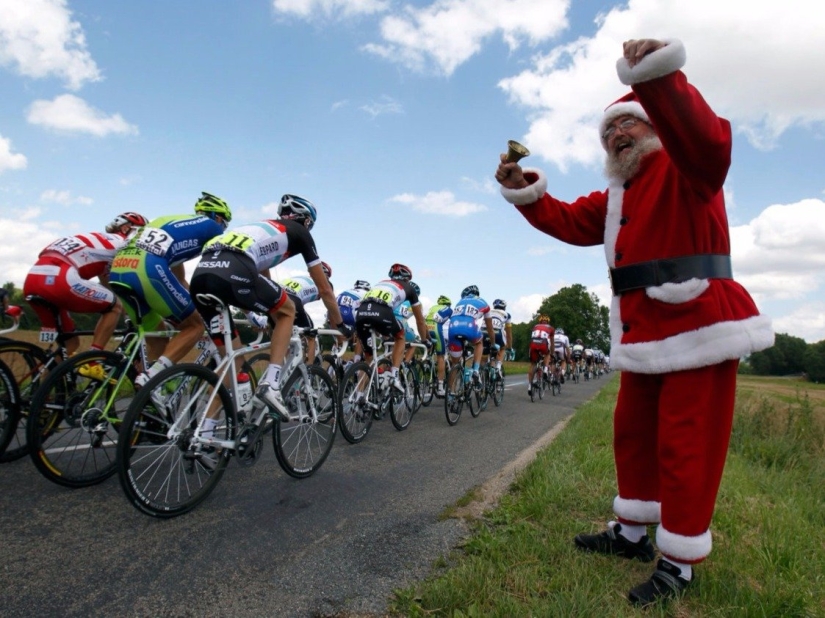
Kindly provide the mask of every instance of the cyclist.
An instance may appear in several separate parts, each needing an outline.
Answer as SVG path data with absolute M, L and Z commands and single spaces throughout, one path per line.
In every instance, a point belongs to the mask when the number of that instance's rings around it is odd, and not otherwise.
M 110 271 L 117 251 L 125 245 L 128 236 L 147 223 L 146 217 L 133 212 L 125 212 L 115 217 L 105 228 L 105 232 L 94 232 L 59 238 L 44 248 L 26 277 L 23 288 L 24 296 L 37 295 L 59 308 L 57 322 L 51 310 L 38 303 L 30 303 L 44 330 L 50 330 L 56 334 L 58 321 L 64 333 L 75 332 L 75 324 L 69 312 L 101 314 L 94 331 L 91 349 L 102 350 L 115 330 L 122 311 L 122 304 L 109 286 Z M 70 337 L 65 343 L 68 353 L 73 354 L 79 347 L 78 337 Z M 98 277 L 99 283 L 92 281 L 93 277 Z
M 310 277 L 335 327 L 345 335 L 338 338 L 340 343 L 350 333 L 341 318 L 333 289 L 325 273 L 312 236 L 310 232 L 317 219 L 317 209 L 311 201 L 296 195 L 286 194 L 281 197 L 277 220 L 265 220 L 235 228 L 220 235 L 207 243 L 192 278 L 191 290 L 199 312 L 208 324 L 216 314 L 217 308 L 197 302 L 197 295 L 207 293 L 215 295 L 225 303 L 250 312 L 246 315 L 254 321 L 255 312 L 266 314 L 274 323 L 271 339 L 269 364 L 254 395 L 269 407 L 273 414 L 286 422 L 290 419 L 280 391 L 281 372 L 296 316 L 296 305 L 283 287 L 270 279 L 270 269 L 295 255 L 303 255 Z M 233 334 L 238 335 L 232 323 Z
M 567 361 L 570 355 L 570 348 L 569 339 L 565 333 L 563 328 L 559 328 L 555 330 L 554 343 L 554 352 L 557 368 L 557 373 L 561 384 L 564 384 L 567 367 Z
M 585 366 L 585 370 L 588 376 L 595 376 L 595 355 L 593 349 L 588 347 L 584 347 L 583 357 Z
M 164 321 L 168 321 L 180 331 L 165 343 L 163 349 L 151 351 L 158 359 L 135 379 L 135 385 L 140 387 L 162 370 L 182 360 L 204 333 L 204 324 L 193 303 L 185 278 L 184 263 L 199 255 L 206 242 L 222 233 L 231 219 L 231 210 L 224 200 L 203 191 L 194 206 L 195 215 L 169 215 L 156 218 L 149 222 L 118 251 L 113 261 L 110 279 L 114 290 L 123 302 L 128 314 L 135 321 L 138 314 L 143 315 L 142 324 L 148 330 L 155 330 Z
M 436 397 L 445 397 L 445 376 L 446 372 L 445 363 L 445 348 L 446 350 L 444 330 L 452 312 L 451 307 L 452 303 L 449 297 L 441 295 L 425 316 L 425 322 L 429 330 L 430 340 L 434 342 L 434 352 L 436 356 L 437 383 L 436 390 Z
M 431 343 L 426 326 L 420 301 L 411 282 L 412 272 L 407 266 L 397 263 L 391 266 L 387 279 L 377 282 L 365 296 L 356 313 L 356 331 L 362 344 L 366 362 L 371 362 L 373 351 L 369 344 L 372 329 L 382 336 L 393 338 L 394 342 L 391 359 L 392 368 L 391 377 L 391 386 L 401 393 L 404 389 L 397 372 L 404 354 L 405 330 L 393 311 L 405 301 L 409 301 L 418 332 L 424 344 L 430 347 Z
M 307 304 L 321 299 L 318 286 L 310 276 L 296 276 L 279 283 L 286 291 L 295 306 L 295 316 L 294 325 L 303 328 L 314 328 L 314 323 L 304 307 Z M 306 362 L 310 364 L 314 363 L 316 359 L 317 337 L 307 336 Z M 328 280 L 331 278 L 332 270 L 328 263 L 321 261 L 321 267 Z
M 469 285 L 462 290 L 461 297 L 452 310 L 450 317 L 448 329 L 448 349 L 452 358 L 462 358 L 464 344 L 458 337 L 465 338 L 474 348 L 472 372 L 474 386 L 479 389 L 480 383 L 479 369 L 483 351 L 483 339 L 481 327 L 482 323 L 486 324 L 487 332 L 494 332 L 493 324 L 489 304 L 479 296 L 479 288 L 475 285 Z M 491 348 L 493 353 L 498 352 L 494 343 Z
M 574 370 L 580 373 L 583 369 L 583 363 L 582 361 L 584 352 L 584 348 L 583 343 L 581 339 L 576 339 L 575 343 L 571 349 L 571 358 L 574 364 Z
M 398 308 L 394 309 L 394 313 L 400 324 L 404 327 L 405 335 L 405 349 L 404 362 L 409 363 L 415 355 L 415 349 L 409 345 L 421 339 L 416 334 L 409 322 L 409 318 L 413 316 L 411 305 L 409 300 L 405 300 Z M 411 281 L 410 284 L 420 300 L 420 287 L 416 283 Z
M 546 376 L 548 370 L 549 362 L 551 356 L 550 351 L 555 348 L 554 337 L 555 333 L 554 329 L 550 324 L 550 320 L 548 316 L 540 314 L 537 321 L 531 332 L 531 341 L 529 351 L 528 388 L 528 396 L 532 394 L 532 387 L 535 370 L 535 365 L 541 357 L 543 360 L 543 372 Z
M 512 346 L 512 318 L 510 313 L 506 311 L 507 305 L 506 301 L 501 299 L 495 299 L 492 306 L 491 315 L 494 332 L 494 337 L 492 343 L 498 346 L 498 350 L 495 354 L 495 366 L 499 376 L 502 377 L 502 362 L 504 358 L 506 348 Z M 483 330 L 487 332 L 486 327 L 482 326 Z
M 353 287 L 340 293 L 337 297 L 337 302 L 343 321 L 354 333 L 355 323 L 355 314 L 362 301 L 365 294 L 370 291 L 371 287 L 369 282 L 360 279 L 355 281 Z M 362 350 L 359 338 L 353 335 L 352 339 L 353 351 L 353 355 L 352 362 L 357 362 L 361 360 Z

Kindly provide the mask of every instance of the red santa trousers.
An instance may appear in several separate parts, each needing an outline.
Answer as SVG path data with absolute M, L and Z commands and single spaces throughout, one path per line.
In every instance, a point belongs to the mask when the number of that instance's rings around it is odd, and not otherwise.
M 710 523 L 724 467 L 732 425 L 738 359 L 696 369 L 659 374 L 622 373 L 618 398 L 614 416 L 614 452 L 619 493 L 614 502 L 614 510 L 619 521 L 631 525 L 660 523 L 656 536 L 657 547 L 664 556 L 684 563 L 696 563 L 706 558 L 711 549 Z

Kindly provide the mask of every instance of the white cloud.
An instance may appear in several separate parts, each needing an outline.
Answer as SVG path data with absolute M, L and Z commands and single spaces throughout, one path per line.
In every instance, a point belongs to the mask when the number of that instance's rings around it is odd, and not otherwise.
M 12 153 L 11 141 L 8 139 L 0 136 L 0 174 L 7 170 L 18 170 L 25 169 L 27 165 L 27 159 L 24 155 L 17 153 Z
M 374 118 L 380 115 L 387 114 L 402 114 L 404 110 L 402 105 L 398 101 L 384 94 L 378 102 L 374 102 L 361 106 L 359 109 L 368 113 Z
M 436 191 L 421 195 L 406 193 L 392 197 L 390 201 L 410 207 L 416 211 L 428 214 L 436 214 L 454 217 L 461 217 L 487 210 L 486 206 L 469 202 L 457 201 L 453 193 L 449 191 Z
M 350 17 L 360 15 L 367 15 L 382 12 L 389 7 L 389 2 L 385 0 L 273 0 L 273 8 L 275 12 L 307 19 L 315 18 L 320 15 L 325 18 L 334 17 Z
M 780 299 L 802 298 L 818 289 L 825 281 L 825 202 L 818 199 L 806 199 L 796 203 L 769 206 L 748 224 L 731 228 L 731 249 L 735 276 L 755 298 Z
M 519 297 L 514 301 L 508 301 L 508 309 L 511 314 L 513 323 L 522 323 L 530 321 L 539 308 L 546 295 L 536 294 Z
M 616 76 L 615 63 L 621 54 L 622 41 L 643 35 L 665 38 L 678 37 L 685 43 L 687 54 L 685 72 L 719 114 L 732 120 L 736 129 L 745 134 L 754 146 L 768 149 L 789 126 L 808 126 L 825 121 L 825 57 L 822 53 L 821 33 L 825 25 L 825 11 L 809 11 L 801 0 L 790 0 L 782 5 L 764 2 L 750 3 L 745 11 L 734 3 L 705 0 L 683 3 L 670 0 L 632 0 L 598 19 L 598 32 L 591 38 L 583 38 L 536 57 L 531 68 L 498 83 L 513 103 L 530 111 L 533 119 L 523 143 L 565 172 L 570 164 L 595 165 L 604 157 L 595 129 L 604 107 L 627 91 Z M 782 27 L 776 25 L 781 13 Z
M 62 234 L 66 233 L 65 226 L 55 221 L 44 221 L 39 219 L 40 211 L 36 208 L 24 208 L 10 212 L 8 217 L 0 217 L 0 229 L 4 230 L 4 242 L 0 244 L 0 262 L 3 266 L 3 282 L 12 281 L 18 288 L 22 288 L 23 283 L 30 268 L 37 260 L 38 255 L 43 248 Z
M 788 315 L 773 319 L 773 326 L 776 333 L 786 333 L 803 339 L 809 343 L 816 343 L 825 339 L 825 303 L 820 302 L 799 306 L 795 311 Z
M 55 76 L 63 80 L 68 88 L 76 91 L 85 83 L 102 79 L 99 71 L 86 46 L 85 36 L 80 24 L 72 19 L 65 0 L 0 0 L 0 65 L 11 67 L 22 75 L 35 78 Z
M 51 202 L 63 205 L 70 205 L 74 204 L 89 205 L 93 203 L 93 199 L 83 196 L 72 196 L 71 192 L 67 190 L 59 191 L 51 189 L 45 191 L 41 194 L 40 199 L 45 202 Z
M 390 15 L 383 18 L 380 27 L 383 42 L 365 45 L 364 50 L 417 71 L 432 70 L 447 76 L 479 51 L 486 40 L 499 35 L 512 51 L 524 43 L 534 45 L 558 34 L 567 27 L 566 14 L 570 0 L 438 0 L 428 6 L 421 8 L 406 5 L 400 15 Z
M 110 134 L 123 135 L 138 135 L 138 128 L 134 125 L 130 125 L 118 114 L 108 115 L 90 106 L 82 99 L 70 94 L 65 94 L 57 97 L 52 101 L 38 100 L 32 103 L 27 112 L 27 120 L 32 124 L 46 127 L 46 128 L 75 133 L 87 133 L 99 137 L 103 137 Z

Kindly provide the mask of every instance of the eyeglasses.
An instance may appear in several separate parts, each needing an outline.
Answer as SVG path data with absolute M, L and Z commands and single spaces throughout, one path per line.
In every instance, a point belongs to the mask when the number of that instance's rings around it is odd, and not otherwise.
M 606 142 L 613 136 L 618 129 L 620 129 L 624 132 L 632 128 L 638 124 L 638 120 L 634 118 L 625 118 L 624 120 L 607 128 L 602 135 L 602 139 Z

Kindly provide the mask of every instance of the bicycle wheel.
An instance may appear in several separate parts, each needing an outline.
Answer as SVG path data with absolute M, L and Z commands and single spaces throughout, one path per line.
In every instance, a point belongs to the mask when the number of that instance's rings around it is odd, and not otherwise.
M 9 339 L 0 343 L 0 359 L 10 370 L 17 385 L 17 392 L 19 396 L 19 416 L 15 426 L 9 426 L 5 451 L 0 450 L 0 462 L 11 462 L 26 456 L 30 452 L 26 438 L 27 420 L 32 396 L 42 381 L 41 373 L 48 363 L 48 357 L 44 350 L 37 345 Z
M 464 392 L 463 368 L 459 365 L 454 365 L 447 374 L 445 393 L 445 412 L 448 424 L 452 426 L 459 421 L 463 406 Z
M 421 405 L 425 407 L 429 406 L 433 399 L 435 394 L 434 365 L 430 359 L 416 363 L 419 388 L 419 396 L 421 401 Z
M 397 430 L 402 431 L 408 427 L 418 407 L 418 400 L 417 389 L 414 376 L 410 367 L 405 364 L 399 369 L 399 377 L 404 388 L 403 393 L 394 392 L 390 398 L 390 416 L 392 423 Z
M 121 420 L 134 396 L 134 371 L 127 371 L 125 356 L 107 351 L 91 351 L 78 354 L 61 363 L 51 370 L 33 397 L 27 424 L 27 439 L 33 463 L 40 473 L 54 483 L 71 488 L 92 486 L 109 478 L 116 472 L 116 451 Z M 94 367 L 97 372 L 93 377 L 81 375 L 82 367 Z
M 253 392 L 259 383 L 269 364 L 269 352 L 261 352 L 245 360 L 243 366 L 243 370 L 250 375 Z
M 500 406 L 503 401 L 505 384 L 504 377 L 504 367 L 501 371 L 501 376 L 497 376 L 494 381 L 493 392 L 493 400 L 496 407 Z
M 235 440 L 236 430 L 233 402 L 228 390 L 218 383 L 217 374 L 202 365 L 187 363 L 173 366 L 160 372 L 138 391 L 123 420 L 117 448 L 117 468 L 120 482 L 130 502 L 143 513 L 160 518 L 170 518 L 189 512 L 209 496 L 223 475 L 231 453 L 231 449 L 217 450 L 196 444 L 194 437 L 206 411 L 205 406 L 217 388 L 212 410 L 220 421 L 214 430 L 214 437 L 223 440 Z
M 316 365 L 306 366 L 307 373 L 305 377 L 300 368 L 294 371 L 285 384 L 282 390 L 283 397 L 291 418 L 290 422 L 276 421 L 273 433 L 273 445 L 278 462 L 286 473 L 295 478 L 306 478 L 318 470 L 326 459 L 332 447 L 336 432 L 337 409 L 338 405 L 336 389 L 332 379 L 324 369 Z
M 340 384 L 339 391 L 338 423 L 341 433 L 349 443 L 354 444 L 364 439 L 369 431 L 373 420 L 373 412 L 378 406 L 378 389 L 374 379 L 370 385 L 371 373 L 371 367 L 365 362 L 361 361 L 353 364 L 348 367 Z
M 0 454 L 2 454 L 6 446 L 11 440 L 12 436 L 16 430 L 20 416 L 20 411 L 19 396 L 13 374 L 6 364 L 0 361 Z

